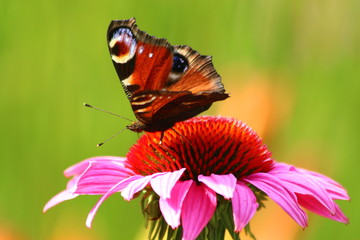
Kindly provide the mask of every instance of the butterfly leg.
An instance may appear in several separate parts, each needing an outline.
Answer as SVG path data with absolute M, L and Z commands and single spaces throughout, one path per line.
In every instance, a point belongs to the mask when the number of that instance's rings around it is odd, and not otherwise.
M 171 127 L 173 128 L 169 128 L 172 130 L 177 134 L 184 140 L 189 144 L 190 147 L 191 145 L 191 144 L 187 138 L 177 131 L 176 132 L 175 128 Z
M 189 147 L 190 147 L 193 152 L 196 152 L 189 140 L 174 128 L 173 127 L 169 129 L 173 130 L 176 134 L 177 134 L 179 135 L 183 144 L 185 145 L 185 143 L 187 143 Z
M 160 138 L 159 145 L 162 145 L 163 141 L 162 143 L 162 140 L 164 136 L 164 131 L 162 131 L 161 134 Z

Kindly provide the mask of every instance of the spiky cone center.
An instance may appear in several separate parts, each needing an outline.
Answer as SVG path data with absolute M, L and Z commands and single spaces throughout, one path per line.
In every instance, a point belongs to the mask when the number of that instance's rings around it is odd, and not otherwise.
M 209 177 L 212 173 L 221 175 L 231 173 L 238 179 L 257 172 L 267 172 L 272 169 L 274 162 L 271 158 L 271 153 L 258 135 L 252 129 L 242 122 L 236 119 L 220 117 L 197 117 L 183 122 L 179 122 L 171 129 L 164 132 L 161 140 L 162 132 L 145 133 L 130 150 L 127 156 L 127 165 L 137 174 L 145 176 L 160 172 L 170 172 L 186 168 L 181 180 L 187 180 L 191 179 L 197 182 L 197 177 L 201 174 Z

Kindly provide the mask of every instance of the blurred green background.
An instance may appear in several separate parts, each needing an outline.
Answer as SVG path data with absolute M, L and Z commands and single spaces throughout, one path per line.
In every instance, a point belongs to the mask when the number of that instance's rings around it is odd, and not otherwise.
M 144 239 L 143 221 L 138 201 L 126 202 L 117 194 L 105 201 L 96 217 L 91 231 L 85 228 L 86 216 L 99 197 L 95 196 L 83 196 L 59 205 L 43 214 L 41 209 L 51 197 L 65 188 L 66 181 L 61 172 L 66 168 L 90 156 L 105 155 L 123 156 L 138 137 L 128 130 L 99 149 L 95 145 L 124 127 L 128 122 L 81 106 L 86 102 L 130 118 L 135 119 L 112 65 L 106 45 L 106 30 L 111 20 L 136 17 L 139 28 L 158 37 L 165 37 L 173 44 L 188 44 L 203 54 L 212 55 L 215 66 L 232 98 L 214 105 L 208 114 L 232 115 L 245 120 L 250 116 L 241 111 L 241 106 L 250 106 L 254 99 L 265 99 L 250 117 L 264 122 L 265 130 L 258 129 L 255 123 L 251 127 L 260 132 L 278 160 L 319 171 L 337 180 L 348 189 L 352 202 L 339 202 L 351 223 L 347 226 L 310 213 L 309 227 L 304 231 L 287 216 L 283 222 L 271 220 L 257 221 L 251 227 L 259 239 L 357 239 L 360 235 L 359 175 L 360 93 L 360 2 L 356 0 L 316 0 L 294 1 L 281 0 L 237 1 L 123 1 L 68 1 L 20 1 L 0 0 L 0 7 L 0 172 L 0 239 Z M 271 226 L 272 235 L 261 236 L 264 226 Z M 242 93 L 250 87 L 250 94 Z M 238 103 L 237 96 L 244 96 Z

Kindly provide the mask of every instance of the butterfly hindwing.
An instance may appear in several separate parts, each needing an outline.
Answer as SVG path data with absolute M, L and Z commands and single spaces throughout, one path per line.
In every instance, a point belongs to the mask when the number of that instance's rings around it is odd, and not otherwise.
M 191 92 L 184 92 L 186 91 L 181 92 L 159 91 L 143 91 L 136 93 L 133 97 L 131 101 L 131 105 L 134 113 L 139 120 L 143 122 L 148 123 L 152 122 L 154 115 L 162 109 L 166 105 L 174 100 L 186 95 L 191 95 Z
M 167 103 L 155 113 L 151 120 L 154 122 L 169 122 L 173 123 L 186 120 L 187 119 L 193 117 L 210 108 L 210 107 L 214 101 L 224 100 L 227 96 L 223 94 L 219 93 L 206 93 L 202 94 L 198 94 L 196 95 L 192 94 L 188 94 L 180 96 Z
M 224 86 L 221 82 L 221 77 L 216 71 L 212 63 L 211 57 L 202 55 L 188 46 L 175 46 L 174 48 L 175 54 L 183 57 L 188 62 L 188 66 L 186 70 L 182 74 L 178 76 L 179 79 L 172 84 L 168 89 L 170 91 L 190 91 L 194 94 L 204 92 L 209 92 L 224 93 L 225 91 Z
M 176 92 L 163 90 L 161 91 L 144 91 L 135 94 L 131 102 L 131 105 L 134 113 L 139 120 L 147 126 L 147 131 L 155 131 L 165 130 L 170 127 L 176 122 L 185 120 L 194 116 L 206 110 L 211 106 L 213 102 L 225 99 L 227 95 L 219 93 L 213 93 L 193 94 L 189 91 Z

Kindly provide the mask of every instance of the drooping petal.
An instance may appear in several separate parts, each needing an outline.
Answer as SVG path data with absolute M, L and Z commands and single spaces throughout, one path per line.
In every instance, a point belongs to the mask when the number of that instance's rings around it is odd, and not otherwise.
M 80 194 L 75 194 L 71 191 L 67 189 L 59 193 L 49 200 L 46 204 L 43 209 L 43 212 L 45 212 L 50 208 L 64 201 L 72 199 L 77 197 Z
M 335 204 L 334 202 L 323 185 L 320 184 L 307 175 L 301 174 L 297 172 L 293 171 L 271 171 L 270 174 L 276 177 L 282 181 L 282 185 L 289 190 L 294 193 L 298 196 L 299 195 L 311 196 L 316 199 L 318 203 L 323 205 L 330 213 L 335 213 Z
M 99 157 L 95 157 L 86 159 L 72 166 L 71 166 L 64 171 L 64 175 L 67 177 L 78 175 L 82 174 L 88 166 L 89 162 L 113 162 L 123 166 L 124 168 L 124 161 L 126 161 L 126 158 L 121 157 L 105 156 L 101 156 Z M 131 174 L 132 174 L 132 171 L 129 169 L 126 170 Z
M 134 176 L 127 178 L 113 186 L 109 191 L 102 196 L 93 208 L 88 215 L 86 222 L 86 226 L 91 229 L 91 225 L 94 217 L 97 211 L 103 202 L 111 195 L 122 190 L 126 187 L 131 183 L 136 180 L 144 178 L 143 176 L 135 175 Z
M 234 195 L 231 201 L 232 201 L 233 215 L 235 226 L 235 232 L 240 232 L 249 222 L 255 213 L 259 205 L 254 194 L 250 188 L 245 184 L 239 181 L 236 185 Z
M 322 174 L 311 171 L 305 169 L 301 169 L 293 167 L 297 171 L 312 177 L 312 179 L 313 179 L 323 185 L 326 189 L 330 195 L 331 199 L 344 200 L 350 200 L 350 198 L 347 192 L 343 186 L 334 180 Z
M 121 194 L 125 200 L 129 201 L 130 200 L 131 200 L 136 193 L 142 190 L 149 184 L 150 180 L 156 177 L 166 174 L 166 172 L 163 173 L 159 172 L 161 173 L 156 173 L 151 175 L 145 176 L 142 177 L 133 181 L 127 186 L 123 189 Z
M 125 168 L 121 162 L 115 161 L 106 160 L 102 159 L 102 161 L 88 161 L 89 166 L 82 174 L 79 178 L 75 192 L 75 193 L 79 194 L 94 195 L 100 194 L 104 194 L 110 190 L 113 186 L 130 176 L 129 170 Z
M 131 170 L 125 168 L 124 164 L 125 158 L 103 156 L 105 157 L 96 157 L 87 159 L 70 167 L 64 171 L 64 176 L 69 177 L 74 176 L 74 178 L 68 181 L 66 190 L 62 191 L 51 199 L 49 201 L 45 206 L 43 210 L 45 212 L 50 208 L 66 200 L 72 199 L 80 195 L 85 194 L 89 195 L 94 194 L 104 194 L 117 183 L 127 177 L 133 174 Z
M 333 220 L 345 223 L 348 223 L 348 219 L 342 212 L 338 206 L 333 200 L 333 197 L 337 194 L 343 197 L 348 197 L 346 192 L 340 184 L 329 178 L 320 174 L 303 169 L 299 169 L 290 165 L 282 164 L 282 167 L 269 172 L 283 181 L 283 185 L 297 195 L 298 201 L 301 206 L 315 213 Z
M 67 188 L 63 191 L 59 193 L 50 199 L 46 204 L 43 209 L 43 212 L 45 212 L 50 208 L 64 201 L 72 199 L 77 197 L 80 194 L 75 194 L 74 192 L 76 188 L 77 183 L 79 176 L 75 176 L 73 179 L 69 180 L 67 184 Z
M 312 212 L 313 212 L 319 215 L 333 220 L 347 224 L 349 221 L 348 219 L 343 213 L 337 204 L 335 204 L 335 208 L 334 213 L 331 213 L 324 205 L 320 203 L 312 196 L 298 196 L 298 200 L 300 205 L 305 208 Z
M 189 189 L 194 182 L 193 180 L 189 180 L 185 181 L 178 181 L 172 189 L 170 198 L 161 198 L 159 199 L 159 203 L 160 209 L 165 220 L 173 229 L 179 226 L 180 224 L 181 208 L 186 195 L 187 195 Z
M 306 213 L 300 208 L 295 194 L 287 189 L 283 186 L 281 181 L 274 176 L 266 173 L 256 173 L 251 175 L 244 178 L 245 181 L 253 185 L 264 192 L 274 201 L 288 213 L 299 225 L 303 227 L 303 228 L 307 226 L 308 221 Z
M 350 200 L 350 198 L 347 192 L 343 186 L 334 180 L 326 176 L 319 173 L 300 168 L 295 167 L 291 165 L 284 163 L 276 163 L 274 166 L 273 170 L 271 170 L 271 172 L 275 171 L 294 172 L 304 175 L 304 177 L 310 178 L 314 181 L 323 186 L 326 190 L 331 198 L 335 200 L 335 199 L 342 200 Z
M 162 199 L 170 198 L 171 192 L 174 186 L 180 178 L 185 170 L 187 169 L 183 168 L 177 171 L 171 172 L 169 172 L 151 179 L 150 182 L 152 188 Z
M 183 240 L 194 240 L 200 233 L 207 224 L 215 212 L 217 201 L 215 192 L 206 186 L 202 184 L 198 185 L 196 184 L 192 184 L 184 200 L 182 208 L 181 217 L 182 224 L 183 230 Z
M 209 176 L 200 175 L 198 176 L 198 180 L 206 185 L 210 188 L 217 193 L 221 195 L 226 199 L 229 199 L 233 197 L 234 192 L 237 180 L 234 175 L 230 173 L 231 174 L 222 175 L 212 174 Z

